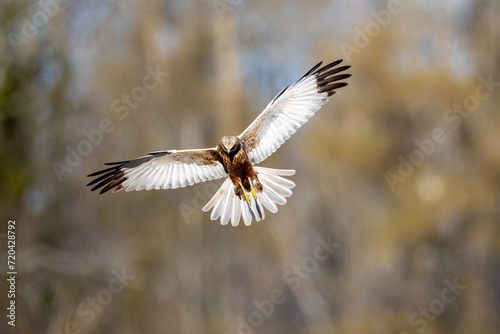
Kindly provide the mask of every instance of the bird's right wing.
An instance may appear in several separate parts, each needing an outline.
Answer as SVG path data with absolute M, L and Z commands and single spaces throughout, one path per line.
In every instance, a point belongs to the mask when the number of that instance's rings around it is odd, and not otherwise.
M 172 150 L 152 152 L 145 156 L 127 161 L 108 163 L 105 165 L 113 165 L 113 167 L 90 174 L 89 177 L 99 176 L 90 182 L 87 186 L 95 185 L 91 190 L 93 191 L 101 188 L 100 195 L 110 190 L 116 192 L 125 189 L 125 191 L 159 189 L 173 189 L 190 185 L 200 182 L 221 178 L 227 175 L 226 171 L 220 162 L 219 155 L 214 147 L 209 149 L 187 150 Z

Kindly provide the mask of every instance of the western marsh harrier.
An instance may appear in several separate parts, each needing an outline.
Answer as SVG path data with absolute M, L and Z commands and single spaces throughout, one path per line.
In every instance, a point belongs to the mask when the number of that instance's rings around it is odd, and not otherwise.
M 221 219 L 221 224 L 226 225 L 230 219 L 233 226 L 238 226 L 241 216 L 245 225 L 250 225 L 253 218 L 259 221 L 265 218 L 264 208 L 275 214 L 278 209 L 277 205 L 284 205 L 287 197 L 291 196 L 294 183 L 283 176 L 292 176 L 296 171 L 265 168 L 256 166 L 274 152 L 324 104 L 338 89 L 347 85 L 343 80 L 351 76 L 343 72 L 351 66 L 338 66 L 343 60 L 338 60 L 322 67 L 321 61 L 296 82 L 282 90 L 267 106 L 261 114 L 238 136 L 224 136 L 216 147 L 203 149 L 157 151 L 136 159 L 105 164 L 113 167 L 87 175 L 96 178 L 87 185 L 93 186 L 92 191 L 100 189 L 100 194 L 107 192 L 160 189 L 174 189 L 201 182 L 228 177 L 217 192 L 202 210 L 206 212 L 212 209 L 211 220 Z

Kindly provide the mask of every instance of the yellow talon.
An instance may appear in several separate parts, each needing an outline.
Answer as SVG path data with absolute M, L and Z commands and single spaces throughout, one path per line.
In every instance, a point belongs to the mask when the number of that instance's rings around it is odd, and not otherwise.
M 248 195 L 245 191 L 244 194 L 247 202 L 250 204 L 250 200 Z
M 243 183 L 239 183 L 240 186 L 242 190 L 246 200 L 248 204 L 251 204 L 250 201 L 249 197 L 242 184 Z
M 254 188 L 251 180 L 249 179 L 248 178 L 251 188 L 251 192 L 255 200 L 257 199 L 257 195 Z
M 256 198 L 257 200 L 257 196 L 255 191 L 252 185 L 251 190 L 251 192 L 255 200 Z

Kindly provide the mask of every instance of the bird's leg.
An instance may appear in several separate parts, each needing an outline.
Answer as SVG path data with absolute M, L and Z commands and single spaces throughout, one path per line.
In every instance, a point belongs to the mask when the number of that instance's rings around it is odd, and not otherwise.
M 263 216 L 263 215 L 259 206 L 259 204 L 257 200 L 257 195 L 255 190 L 251 179 L 249 177 L 248 180 L 251 188 L 251 192 L 255 201 L 256 208 L 259 215 L 262 220 Z
M 241 181 L 238 181 L 237 183 L 240 187 L 241 191 L 244 195 L 246 200 L 249 211 L 251 215 L 254 219 L 256 219 L 255 215 L 252 209 L 252 206 L 249 195 L 247 193 Z M 259 208 L 257 208 L 257 210 L 260 216 L 262 216 Z
M 257 199 L 257 195 L 255 190 L 253 186 L 252 180 L 249 177 L 248 180 L 251 188 L 251 192 L 255 200 Z
M 248 204 L 250 204 L 250 199 L 242 183 L 240 182 L 238 182 L 239 186 L 240 186 L 243 193 Z

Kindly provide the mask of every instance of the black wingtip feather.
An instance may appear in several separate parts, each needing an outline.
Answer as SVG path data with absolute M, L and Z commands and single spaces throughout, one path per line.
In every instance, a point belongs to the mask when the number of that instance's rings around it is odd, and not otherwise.
M 98 180 L 101 181 L 90 190 L 93 191 L 94 191 L 108 184 L 118 178 L 116 174 L 113 174 L 102 180 Z
M 322 93 L 326 92 L 329 97 L 334 94 L 335 94 L 337 89 L 344 87 L 348 85 L 348 83 L 339 81 L 352 77 L 350 76 L 352 75 L 347 73 L 337 74 L 346 70 L 351 67 L 348 65 L 335 68 L 336 65 L 340 64 L 344 60 L 340 59 L 324 66 L 314 72 L 317 81 L 318 92 Z
M 98 182 L 99 182 L 104 179 L 105 179 L 114 174 L 114 171 L 111 172 L 103 175 L 102 175 L 88 183 L 86 186 L 91 186 Z
M 347 78 L 347 76 L 340 78 L 335 77 L 327 78 L 332 75 L 346 70 L 351 67 L 348 65 L 336 68 L 332 68 L 343 62 L 343 59 L 339 59 L 326 65 L 322 67 L 323 61 L 320 61 L 298 80 L 295 82 L 299 82 L 304 79 L 313 75 L 317 77 L 318 89 L 321 93 L 321 90 L 330 83 L 336 80 L 341 80 Z M 292 85 L 290 85 L 285 87 L 282 91 L 280 91 L 272 101 L 273 103 L 281 97 Z M 329 91 L 328 96 L 334 95 L 334 92 Z M 340 86 L 336 88 L 344 87 Z
M 346 86 L 349 85 L 345 82 L 339 82 L 341 83 L 336 83 L 325 86 L 319 89 L 318 91 L 321 93 L 325 92 L 329 94 L 327 95 L 330 96 L 336 93 L 336 91 L 335 90 Z
M 109 168 L 99 171 L 92 173 L 86 176 L 89 177 L 93 177 L 98 175 L 103 174 L 116 169 L 118 167 L 113 167 Z
M 113 167 L 109 168 L 87 175 L 90 177 L 99 176 L 87 184 L 87 186 L 93 186 L 90 191 L 95 191 L 101 188 L 104 188 L 98 194 L 102 194 L 112 189 L 119 189 L 123 186 L 120 185 L 127 179 L 122 168 L 128 161 L 116 163 L 107 163 L 104 165 L 116 165 Z
M 103 194 L 108 191 L 115 188 L 120 189 L 121 185 L 127 178 L 125 177 L 123 172 L 121 172 L 121 177 L 119 177 L 120 175 L 116 178 L 112 179 L 115 180 L 111 182 L 101 190 L 99 194 Z
M 350 68 L 351 66 L 346 65 L 348 66 L 343 66 L 335 68 L 323 73 L 317 75 L 317 79 L 320 80 L 321 80 L 329 76 L 346 70 Z
M 320 68 L 313 73 L 314 74 L 319 74 L 326 71 L 331 68 L 341 63 L 342 63 L 343 59 L 339 59 L 326 65 L 321 68 Z
M 273 100 L 273 102 L 277 100 L 289 87 L 289 85 L 287 86 L 280 92 L 278 94 Z
M 322 65 L 323 61 L 321 61 L 318 63 L 305 74 L 297 81 L 299 81 L 306 77 L 308 77 L 310 75 Z
M 327 78 L 318 79 L 318 85 L 322 85 L 324 84 L 326 85 L 330 83 L 335 82 L 346 79 L 352 76 L 350 75 L 352 74 L 340 74 L 335 76 Z
M 126 163 L 130 161 L 122 161 L 120 162 L 114 162 L 108 163 L 104 163 L 104 165 L 121 165 Z

